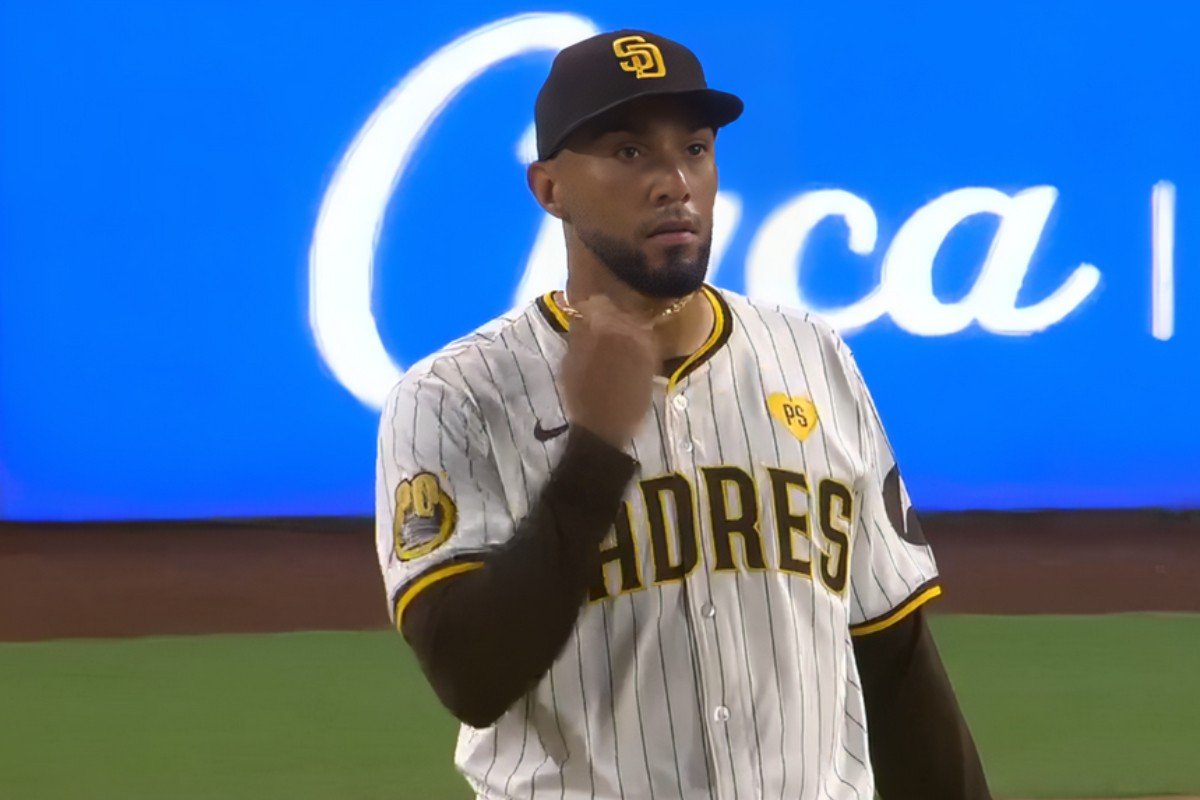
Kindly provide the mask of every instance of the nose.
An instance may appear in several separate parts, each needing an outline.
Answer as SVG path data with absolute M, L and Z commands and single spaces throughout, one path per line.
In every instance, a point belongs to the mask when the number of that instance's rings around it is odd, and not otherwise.
M 682 159 L 663 158 L 655 170 L 652 193 L 655 206 L 667 206 L 679 203 L 688 203 L 691 199 L 691 190 L 690 179 L 687 169 Z

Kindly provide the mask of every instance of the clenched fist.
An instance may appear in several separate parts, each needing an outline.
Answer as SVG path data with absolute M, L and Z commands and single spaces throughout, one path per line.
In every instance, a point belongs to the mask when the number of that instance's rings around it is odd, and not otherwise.
M 575 306 L 581 317 L 572 320 L 568 341 L 568 351 L 563 363 L 561 381 L 568 419 L 574 424 L 586 428 L 615 447 L 623 449 L 628 445 L 650 406 L 653 378 L 660 366 L 661 359 L 652 319 L 640 319 L 623 311 L 604 295 L 593 295 Z

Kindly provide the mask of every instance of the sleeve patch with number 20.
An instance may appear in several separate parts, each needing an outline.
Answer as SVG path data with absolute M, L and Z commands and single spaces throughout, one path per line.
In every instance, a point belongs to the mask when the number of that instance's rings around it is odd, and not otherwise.
M 456 507 L 450 495 L 442 489 L 436 476 L 430 473 L 423 472 L 401 482 L 394 491 L 396 504 L 393 527 L 394 548 L 397 558 L 406 561 L 429 554 L 443 544 L 453 532 L 456 522 Z

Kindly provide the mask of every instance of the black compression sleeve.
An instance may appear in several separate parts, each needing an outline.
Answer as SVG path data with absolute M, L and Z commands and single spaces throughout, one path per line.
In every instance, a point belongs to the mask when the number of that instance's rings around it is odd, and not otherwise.
M 460 720 L 478 728 L 490 725 L 544 676 L 562 649 L 579 615 L 602 540 L 616 517 L 624 490 L 634 473 L 637 462 L 581 427 L 572 426 L 563 457 L 541 494 L 506 545 L 482 557 L 484 567 L 429 586 L 412 600 L 402 618 L 402 631 L 440 700 Z
M 870 751 L 879 795 L 884 800 L 987 800 L 991 797 L 977 750 L 948 678 L 921 609 L 907 618 L 883 631 L 855 638 L 854 647 L 864 693 Z

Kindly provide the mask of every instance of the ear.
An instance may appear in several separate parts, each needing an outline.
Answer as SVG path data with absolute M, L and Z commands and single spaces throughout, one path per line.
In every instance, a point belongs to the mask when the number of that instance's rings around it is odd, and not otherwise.
M 527 183 L 532 194 L 541 207 L 549 214 L 559 219 L 564 219 L 564 211 L 558 198 L 558 184 L 553 173 L 555 165 L 545 161 L 534 161 L 527 169 Z

